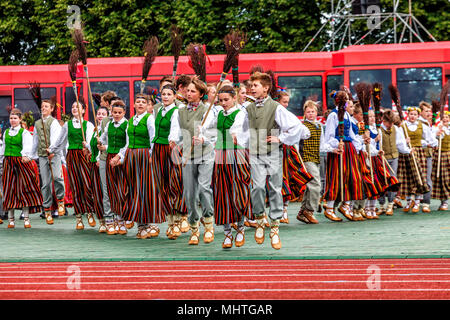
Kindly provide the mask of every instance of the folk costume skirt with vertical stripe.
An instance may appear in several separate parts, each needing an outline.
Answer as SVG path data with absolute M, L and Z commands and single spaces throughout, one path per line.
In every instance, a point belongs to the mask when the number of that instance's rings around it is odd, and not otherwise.
M 111 159 L 115 157 L 118 154 L 107 154 L 106 165 L 107 189 L 109 199 L 110 201 L 111 211 L 115 213 L 122 216 L 124 212 L 126 212 L 127 208 L 128 184 L 126 176 L 125 168 L 124 164 L 113 167 L 110 164 Z
M 68 175 L 67 167 L 63 164 L 62 165 L 62 172 L 64 181 L 65 191 L 64 201 L 65 207 L 73 207 L 73 201 L 72 192 L 70 186 Z
M 289 146 L 283 144 L 283 176 L 282 193 L 284 202 L 289 201 L 299 201 L 306 189 L 306 184 L 313 179 L 313 176 L 307 172 L 302 164 L 300 156 L 295 146 Z
M 427 164 L 426 160 L 425 149 L 421 147 L 416 147 L 414 153 L 419 173 L 421 178 L 422 184 L 420 184 L 419 176 L 415 167 L 413 159 L 411 154 L 399 154 L 398 175 L 398 179 L 401 184 L 399 191 L 400 196 L 403 198 L 406 196 L 414 194 L 424 194 L 430 191 L 426 182 L 427 180 Z
M 93 201 L 94 211 L 98 218 L 99 219 L 104 219 L 103 195 L 99 167 L 97 166 L 97 162 L 89 162 L 90 170 L 90 176 L 92 188 L 93 196 Z
M 22 162 L 22 157 L 15 157 L 5 156 L 3 163 L 3 173 L 2 177 L 3 191 L 3 211 L 6 212 L 11 209 L 20 209 L 26 207 L 30 207 L 30 213 L 40 212 L 43 200 L 38 180 L 35 171 L 31 162 L 25 163 Z
M 343 159 L 343 191 L 340 187 L 340 154 L 330 153 L 327 154 L 326 170 L 326 179 L 325 192 L 323 198 L 327 201 L 341 201 L 341 192 L 343 192 L 343 201 L 359 200 L 363 200 L 363 191 L 362 176 L 360 170 L 358 169 L 359 161 L 357 152 L 352 142 L 344 142 L 344 151 L 342 155 Z
M 369 199 L 377 199 L 387 191 L 392 192 L 397 192 L 400 187 L 400 183 L 396 177 L 392 175 L 387 164 L 385 167 L 387 171 L 384 171 L 383 164 L 383 160 L 382 156 L 371 156 L 371 163 L 373 167 L 374 183 L 377 190 L 377 195 Z
M 124 161 L 125 170 L 128 187 L 127 205 L 127 210 L 123 215 L 123 219 L 129 221 L 134 221 L 140 224 L 161 223 L 165 222 L 165 216 L 162 211 L 160 197 L 155 184 L 152 173 L 152 164 L 149 148 L 143 148 L 141 149 L 127 149 Z
M 77 215 L 87 213 L 94 213 L 94 206 L 92 186 L 90 175 L 90 164 L 86 156 L 84 155 L 82 150 L 72 150 L 68 150 L 66 159 L 67 163 L 68 174 L 70 187 L 72 191 L 73 201 L 76 216 Z
M 162 209 L 163 213 L 166 215 L 178 213 L 183 214 L 187 214 L 187 210 L 183 195 L 182 172 L 182 160 L 180 148 L 177 145 L 172 151 L 169 145 L 155 143 L 152 151 L 153 177 L 159 194 L 161 199 Z
M 215 152 L 215 161 L 212 184 L 214 197 L 215 221 L 216 225 L 221 225 L 234 223 L 238 223 L 245 216 L 250 219 L 254 219 L 251 213 L 250 206 L 250 176 L 249 155 L 247 149 L 237 149 L 225 150 L 217 149 Z
M 383 192 L 380 190 L 378 190 L 375 184 L 375 181 L 373 181 L 372 180 L 370 168 L 368 164 L 368 160 L 369 162 L 371 157 L 367 158 L 367 153 L 360 151 L 358 155 L 358 165 L 357 169 L 359 169 L 361 174 L 362 179 L 363 195 L 363 199 L 376 199 L 380 192 Z M 375 172 L 374 174 L 374 180 L 375 180 Z
M 433 152 L 432 177 L 432 184 L 433 186 L 431 192 L 431 196 L 433 199 L 446 200 L 450 199 L 450 151 L 441 151 L 440 175 L 437 179 L 438 155 L 438 151 Z

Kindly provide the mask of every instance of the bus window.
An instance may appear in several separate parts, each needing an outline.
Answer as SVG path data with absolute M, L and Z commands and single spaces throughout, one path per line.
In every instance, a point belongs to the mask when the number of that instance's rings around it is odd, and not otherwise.
M 286 89 L 290 94 L 290 100 L 288 109 L 293 113 L 298 116 L 303 116 L 303 106 L 306 100 L 321 101 L 322 97 L 322 76 L 278 76 L 278 85 Z
M 72 106 L 75 101 L 76 103 L 76 99 L 74 91 L 72 87 L 65 87 L 65 93 L 64 97 L 65 101 L 65 110 L 62 110 L 61 115 L 64 113 L 68 115 L 71 115 L 72 113 Z M 83 88 L 82 86 L 78 89 L 80 93 L 78 94 L 81 96 L 83 96 Z
M 130 111 L 130 102 L 129 95 L 130 97 L 129 86 L 129 81 L 96 81 L 94 82 L 90 81 L 92 93 L 97 93 L 101 94 L 106 91 L 111 90 L 115 92 L 119 98 L 121 98 L 127 106 L 125 118 L 129 119 Z M 93 122 L 92 108 L 89 111 L 89 120 Z M 88 105 L 91 105 L 90 100 Z M 97 108 L 97 106 L 94 107 Z
M 377 82 L 382 84 L 383 91 L 381 105 L 385 108 L 392 108 L 392 103 L 388 89 L 388 87 L 392 81 L 392 75 L 390 69 L 378 69 L 374 70 L 351 70 L 349 74 L 350 78 L 350 89 L 355 98 L 356 94 L 354 89 L 354 85 L 359 82 L 366 82 L 370 84 Z
M 419 106 L 420 101 L 424 100 L 430 102 L 434 99 L 439 99 L 442 83 L 442 69 L 437 67 L 432 68 L 405 68 L 397 69 L 397 85 L 400 93 L 401 99 L 400 99 L 402 106 Z
M 329 75 L 328 77 L 327 75 L 326 89 L 327 105 L 328 109 L 333 109 L 334 107 L 334 101 L 335 100 L 330 97 L 330 93 L 334 90 L 338 91 L 343 83 L 343 75 Z
M 34 101 L 32 96 L 28 88 L 14 88 L 14 107 L 20 109 L 23 113 L 31 111 L 35 120 L 40 119 L 40 105 L 38 109 L 38 107 Z M 41 95 L 43 100 L 47 99 L 51 99 L 52 96 L 56 96 L 56 88 L 52 87 L 50 88 L 46 87 L 46 88 L 41 87 Z
M 10 127 L 9 122 L 9 113 L 7 109 L 7 107 L 11 105 L 11 96 L 0 96 L 0 126 L 1 132 L 4 132 L 4 130 Z

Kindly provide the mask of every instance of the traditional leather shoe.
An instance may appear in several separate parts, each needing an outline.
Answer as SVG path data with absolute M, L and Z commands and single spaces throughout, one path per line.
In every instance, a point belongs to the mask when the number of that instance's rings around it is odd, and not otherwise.
M 418 213 L 420 210 L 420 203 L 414 203 L 414 206 L 412 208 L 412 212 L 414 213 Z
M 441 204 L 438 210 L 439 211 L 447 211 L 448 209 L 448 204 L 446 203 L 442 204 Z
M 159 235 L 160 231 L 159 227 L 156 225 L 150 225 L 146 230 L 146 231 L 148 235 L 148 237 L 157 237 Z
M 387 208 L 386 211 L 386 215 L 388 216 L 392 216 L 393 214 L 393 206 L 395 205 L 390 203 Z
M 58 215 L 60 216 L 64 216 L 65 214 L 65 208 L 64 201 L 60 201 L 59 203 L 58 201 Z
M 88 224 L 92 227 L 95 227 L 96 226 L 96 222 L 92 213 L 87 213 Z
M 271 229 L 270 235 L 272 248 L 276 249 L 277 250 L 281 249 L 281 240 L 279 236 L 279 227 L 277 226 L 272 226 Z
M 9 219 L 8 226 L 8 228 L 15 228 L 15 220 L 13 219 Z
M 229 233 L 225 233 L 225 237 L 223 242 L 222 244 L 222 248 L 224 249 L 228 249 L 232 247 L 233 243 L 233 236 L 231 232 L 231 230 Z
M 411 201 L 408 201 L 406 205 L 403 209 L 403 212 L 409 212 L 414 205 L 414 201 L 413 200 L 409 200 Z M 395 203 L 395 200 L 394 201 Z
M 127 229 L 125 225 L 124 221 L 120 221 L 118 225 L 119 225 L 119 234 L 123 235 L 127 234 Z
M 116 232 L 115 228 L 114 223 L 110 223 L 106 225 L 106 231 L 107 235 L 115 235 L 116 233 Z
M 298 221 L 308 224 L 310 224 L 310 222 L 308 218 L 304 215 L 303 211 L 301 211 L 297 214 L 296 218 Z M 281 220 L 280 221 L 281 223 Z
M 126 221 L 125 224 L 126 228 L 129 229 L 133 228 L 134 224 L 134 221 Z
M 350 207 L 346 204 L 341 204 L 343 205 L 339 206 L 338 211 L 344 215 L 349 221 L 353 221 L 353 217 L 350 213 Z
M 280 218 L 280 223 L 282 223 L 289 224 L 289 220 L 288 215 L 287 208 L 283 208 L 283 215 L 281 219 Z
M 199 240 L 200 234 L 198 230 L 196 232 L 192 232 L 190 239 L 189 238 L 188 244 L 191 245 L 197 245 L 199 244 Z M 192 231 L 192 229 L 190 230 Z
M 325 211 L 324 212 L 325 217 L 332 221 L 337 222 L 341 222 L 342 220 L 342 219 L 336 216 L 333 208 L 329 208 L 326 206 L 324 206 Z
M 242 227 L 237 230 L 237 234 L 235 240 L 235 245 L 236 247 L 240 247 L 244 245 L 245 243 L 245 233 L 244 235 L 245 229 Z M 241 240 L 237 240 L 240 238 L 242 238 Z
M 353 217 L 353 221 L 363 221 L 366 219 L 362 216 L 361 212 L 365 209 L 361 208 L 360 209 L 354 210 L 353 213 L 354 213 Z
M 172 226 L 172 233 L 175 238 L 175 239 L 181 235 L 181 231 L 178 223 L 174 223 Z
M 253 220 L 245 220 L 244 223 L 245 226 L 255 228 L 257 227 L 257 223 Z
M 149 235 L 146 230 L 146 229 L 141 227 L 140 229 L 139 227 L 137 234 L 136 233 L 136 238 L 141 239 L 146 239 L 150 236 Z
M 106 233 L 107 231 L 106 225 L 104 223 L 100 223 L 99 229 L 98 232 L 101 233 Z
M 264 215 L 265 227 L 269 228 L 270 226 L 267 216 L 268 215 Z
M 183 215 L 185 216 L 182 216 L 180 226 L 180 231 L 183 233 L 185 233 L 189 231 L 190 230 L 190 226 L 187 220 L 187 215 Z
M 393 201 L 395 206 L 398 208 L 403 208 L 403 205 L 401 201 L 397 197 L 393 199 L 395 200 Z
M 29 218 L 24 218 L 24 228 L 31 228 L 31 226 Z
M 84 225 L 82 219 L 82 217 L 77 217 L 76 220 L 76 230 L 82 230 L 84 229 Z
M 310 211 L 305 209 L 303 212 L 303 214 L 311 224 L 318 224 L 318 220 L 315 217 L 313 211 Z
M 431 212 L 429 204 L 423 204 L 422 211 L 422 212 L 426 213 L 430 213 Z
M 50 225 L 54 224 L 53 216 L 52 215 L 51 211 L 47 211 L 49 210 L 45 211 L 45 215 L 46 223 Z
M 256 243 L 261 244 L 264 242 L 265 236 L 265 229 L 264 231 L 265 226 L 264 217 L 257 219 L 257 225 L 256 227 L 254 236 Z

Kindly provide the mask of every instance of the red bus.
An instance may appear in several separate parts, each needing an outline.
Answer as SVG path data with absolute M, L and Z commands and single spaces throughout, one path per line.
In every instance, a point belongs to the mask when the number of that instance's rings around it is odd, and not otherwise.
M 291 94 L 290 110 L 301 117 L 303 102 L 307 99 L 312 99 L 330 107 L 332 103 L 328 97 L 329 93 L 343 84 L 353 90 L 353 85 L 360 81 L 381 82 L 386 89 L 391 82 L 397 85 L 401 94 L 401 102 L 403 106 L 418 105 L 421 100 L 429 101 L 438 97 L 443 84 L 450 78 L 450 41 L 421 43 L 362 45 L 352 46 L 334 52 L 278 53 L 240 54 L 239 67 L 241 81 L 249 78 L 248 72 L 254 64 L 258 64 L 275 72 L 280 86 L 288 89 Z M 25 112 L 30 110 L 34 113 L 35 119 L 39 118 L 38 110 L 34 104 L 27 88 L 30 81 L 38 81 L 41 85 L 43 98 L 49 98 L 55 94 L 63 109 L 58 111 L 58 117 L 63 113 L 69 113 L 74 96 L 66 64 L 53 65 L 0 66 L 0 122 L 8 123 L 8 113 L 5 106 L 12 105 Z M 113 89 L 130 106 L 126 117 L 133 115 L 133 97 L 139 90 L 143 57 L 129 57 L 127 58 L 88 58 L 89 75 L 92 91 L 98 93 Z M 159 79 L 164 75 L 172 74 L 173 57 L 169 56 L 157 57 L 148 78 L 147 85 L 157 88 Z M 207 81 L 219 81 L 224 55 L 211 55 L 207 64 Z M 78 85 L 85 101 L 88 101 L 88 90 L 85 76 L 80 64 L 78 75 Z M 179 61 L 178 74 L 193 74 L 193 70 L 188 66 L 188 56 L 182 56 Z M 383 107 L 391 107 L 391 100 L 386 90 L 382 100 Z M 86 118 L 92 119 L 92 113 L 90 109 Z

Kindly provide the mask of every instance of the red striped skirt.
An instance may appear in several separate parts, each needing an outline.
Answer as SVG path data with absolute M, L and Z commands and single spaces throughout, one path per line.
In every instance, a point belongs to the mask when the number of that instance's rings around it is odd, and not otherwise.
M 186 214 L 187 210 L 183 196 L 182 171 L 182 160 L 180 148 L 177 145 L 172 151 L 169 145 L 155 143 L 152 154 L 153 174 L 157 189 L 161 197 L 162 210 L 165 215 L 176 213 Z
M 395 176 L 391 174 L 388 165 L 385 166 L 386 170 L 384 172 L 383 163 L 383 158 L 380 156 L 371 156 L 371 162 L 373 169 L 374 180 L 374 184 L 377 190 L 377 196 L 370 198 L 375 199 L 379 198 L 385 191 L 396 192 L 400 189 L 400 184 L 398 180 Z
M 65 207 L 73 207 L 73 201 L 72 192 L 70 186 L 67 169 L 65 165 L 62 165 L 62 172 L 64 181 L 65 189 L 65 195 L 64 199 Z
M 126 178 L 125 168 L 123 164 L 113 167 L 110 164 L 111 159 L 117 155 L 115 154 L 107 154 L 106 165 L 107 190 L 110 202 L 111 210 L 113 212 L 116 214 L 122 215 L 126 210 L 128 190 L 128 184 Z
M 90 167 L 90 177 L 92 186 L 94 211 L 99 219 L 103 219 L 104 217 L 103 196 L 102 185 L 100 176 L 99 167 L 97 166 L 97 162 L 91 162 L 89 163 Z
M 234 150 L 215 150 L 215 162 L 212 185 L 213 189 L 215 212 L 215 224 L 220 225 L 240 222 L 242 216 L 246 216 L 250 219 L 254 219 L 250 210 L 250 171 L 248 150 L 244 149 L 238 149 Z
M 432 185 L 431 196 L 433 199 L 446 200 L 450 198 L 450 151 L 442 151 L 441 156 L 440 172 L 440 176 L 438 179 L 437 177 L 438 155 L 438 151 L 433 153 L 432 176 L 431 174 L 432 181 Z
M 363 199 L 376 199 L 382 191 L 377 188 L 376 183 L 376 177 L 374 172 L 374 181 L 372 181 L 371 173 L 370 168 L 367 163 L 368 160 L 366 156 L 368 154 L 361 151 L 358 155 L 358 167 L 360 171 L 362 177 L 363 195 Z
M 294 201 L 298 199 L 302 196 L 306 189 L 306 184 L 313 179 L 313 176 L 306 171 L 302 164 L 300 156 L 295 146 L 288 146 L 283 144 L 283 174 L 282 193 L 284 202 L 289 201 Z
M 123 219 L 129 221 L 134 221 L 140 224 L 161 223 L 165 222 L 165 216 L 161 210 L 162 204 L 152 174 L 152 164 L 149 149 L 127 149 L 124 161 L 125 171 L 128 186 L 127 209 L 123 215 Z
M 26 207 L 30 207 L 30 213 L 40 212 L 43 200 L 38 180 L 32 162 L 24 163 L 22 161 L 22 157 L 15 157 L 5 156 L 3 163 L 3 173 L 2 177 L 3 191 L 3 211 L 6 212 L 11 209 L 20 209 Z
M 68 150 L 66 159 L 68 172 L 69 182 L 72 192 L 75 214 L 91 213 L 94 212 L 94 206 L 92 186 L 90 176 L 90 166 L 86 156 L 84 155 L 82 150 Z
M 323 198 L 327 201 L 341 200 L 341 191 L 343 194 L 343 201 L 359 200 L 363 200 L 363 191 L 362 176 L 360 170 L 358 169 L 359 163 L 358 155 L 352 142 L 344 142 L 344 153 L 342 154 L 343 160 L 343 191 L 340 187 L 340 158 L 339 154 L 331 153 L 327 153 L 326 174 L 326 181 L 325 190 Z
M 426 157 L 424 148 L 418 147 L 420 148 L 415 148 L 415 153 L 414 153 L 419 173 L 423 184 L 420 184 L 419 176 L 415 167 L 413 159 L 411 154 L 400 154 L 398 162 L 398 179 L 401 184 L 399 191 L 400 196 L 405 196 L 413 194 L 424 194 L 430 191 L 426 183 L 427 179 L 427 168 Z

